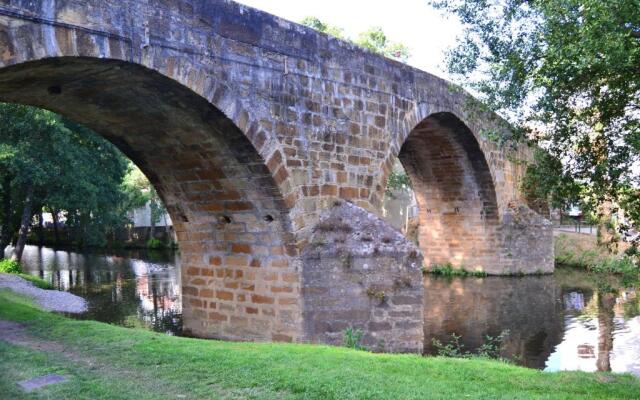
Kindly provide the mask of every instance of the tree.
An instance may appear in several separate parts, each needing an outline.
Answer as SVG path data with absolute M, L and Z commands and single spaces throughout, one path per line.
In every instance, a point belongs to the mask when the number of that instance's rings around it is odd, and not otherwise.
M 625 202 L 630 205 L 639 203 L 628 198 L 638 195 L 638 168 L 640 144 L 640 2 L 633 0 L 603 1 L 599 0 L 456 0 L 452 1 L 432 0 L 430 4 L 457 16 L 465 26 L 462 41 L 448 54 L 448 69 L 454 77 L 480 96 L 489 106 L 509 120 L 520 134 L 547 150 L 549 156 L 529 168 L 531 180 L 560 174 L 564 179 L 543 179 L 535 182 L 544 193 L 568 192 L 558 185 L 582 185 L 581 195 L 594 210 L 603 209 L 602 204 Z
M 373 27 L 366 31 L 359 34 L 359 36 L 355 43 L 371 51 L 406 63 L 410 55 L 408 47 L 402 43 L 390 41 L 384 32 L 381 27 Z
M 401 43 L 389 40 L 381 27 L 374 27 L 364 32 L 360 33 L 356 41 L 346 36 L 343 29 L 328 24 L 315 17 L 309 16 L 304 18 L 300 23 L 304 25 L 340 39 L 350 41 L 373 52 L 380 54 L 386 57 L 392 58 L 406 63 L 410 55 L 408 47 Z
M 330 25 L 321 21 L 318 17 L 308 16 L 302 19 L 301 24 L 304 25 L 342 40 L 348 40 L 345 34 L 343 29 L 335 26 Z
M 126 161 L 115 147 L 89 130 L 64 119 L 51 112 L 31 107 L 12 104 L 0 104 L 0 174 L 2 183 L 0 194 L 3 201 L 3 210 L 0 220 L 2 227 L 2 251 L 7 246 L 10 238 L 17 233 L 18 238 L 12 256 L 16 260 L 20 261 L 33 215 L 41 214 L 43 208 L 66 211 L 67 225 L 76 229 L 78 241 L 82 244 L 95 244 L 104 239 L 105 233 L 122 224 L 123 217 L 118 207 L 121 202 L 119 187 L 126 168 Z
M 139 168 L 130 162 L 127 173 L 122 184 L 122 191 L 125 195 L 124 210 L 128 211 L 138 208 L 145 207 L 148 203 L 150 210 L 150 222 L 151 228 L 149 234 L 149 239 L 155 238 L 155 229 L 157 224 L 166 213 L 166 209 L 156 190 Z

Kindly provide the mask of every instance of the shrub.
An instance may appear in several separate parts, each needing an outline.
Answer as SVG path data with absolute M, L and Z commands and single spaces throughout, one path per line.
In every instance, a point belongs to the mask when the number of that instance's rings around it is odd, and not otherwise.
M 344 346 L 350 348 L 358 350 L 366 350 L 365 346 L 362 346 L 361 342 L 363 335 L 363 331 L 359 329 L 347 328 L 344 332 Z
M 148 240 L 147 244 L 147 248 L 152 249 L 161 249 L 165 247 L 163 242 L 155 238 L 152 238 Z
M 461 335 L 451 334 L 451 339 L 448 343 L 444 344 L 435 338 L 432 339 L 432 343 L 437 352 L 437 356 L 459 358 L 470 358 L 474 357 L 494 359 L 501 359 L 500 354 L 504 342 L 510 333 L 508 330 L 504 330 L 497 336 L 493 337 L 486 334 L 484 343 L 477 349 L 475 353 L 469 352 L 464 350 L 464 345 L 460 343 Z
M 22 271 L 21 265 L 17 262 L 13 260 L 7 259 L 3 259 L 5 260 L 0 261 L 0 272 L 6 273 L 17 274 L 21 273 Z

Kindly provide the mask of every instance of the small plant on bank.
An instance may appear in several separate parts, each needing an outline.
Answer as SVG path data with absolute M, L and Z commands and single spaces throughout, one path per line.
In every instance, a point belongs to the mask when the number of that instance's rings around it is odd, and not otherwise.
M 456 276 L 464 277 L 468 276 L 483 277 L 487 276 L 486 272 L 481 270 L 469 271 L 464 268 L 465 267 L 455 268 L 450 262 L 445 264 L 433 264 L 431 269 L 427 269 L 423 268 L 423 274 L 430 273 L 436 275 L 451 277 Z
M 344 347 L 351 348 L 357 350 L 368 350 L 361 343 L 364 334 L 362 330 L 358 329 L 348 328 L 344 332 Z
M 5 260 L 0 261 L 0 272 L 14 274 L 18 274 L 22 273 L 22 269 L 20 264 L 16 261 L 8 259 L 3 259 Z
M 435 338 L 432 339 L 432 344 L 436 350 L 438 356 L 458 358 L 471 358 L 475 357 L 493 359 L 501 359 L 500 353 L 504 342 L 510 333 L 508 330 L 504 330 L 497 336 L 486 335 L 484 343 L 474 353 L 464 350 L 464 345 L 460 342 L 461 336 L 454 333 L 451 334 L 451 339 L 448 343 L 444 344 L 439 340 Z
M 438 356 L 445 357 L 463 358 L 468 357 L 469 353 L 464 351 L 464 345 L 460 342 L 461 336 L 454 333 L 451 334 L 451 339 L 448 343 L 444 344 L 439 340 L 435 338 L 432 338 L 432 344 L 436 350 Z

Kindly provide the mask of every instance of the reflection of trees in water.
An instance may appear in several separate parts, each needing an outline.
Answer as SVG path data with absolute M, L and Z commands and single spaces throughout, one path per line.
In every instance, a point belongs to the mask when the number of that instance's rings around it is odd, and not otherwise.
M 111 254 L 89 253 L 85 254 L 28 246 L 25 250 L 25 267 L 31 274 L 38 275 L 52 283 L 55 287 L 72 292 L 87 299 L 89 303 L 89 312 L 78 318 L 90 319 L 127 326 L 140 326 L 163 332 L 180 333 L 181 327 L 181 318 L 179 264 L 174 254 L 163 252 L 153 252 L 151 259 L 145 258 L 149 253 L 142 251 L 118 251 Z
M 150 299 L 152 304 L 152 309 L 145 308 L 143 302 L 139 303 L 138 311 L 140 319 L 145 321 L 154 331 L 174 334 L 179 336 L 182 332 L 182 321 L 180 309 L 179 298 L 180 294 L 175 282 L 164 277 L 158 277 L 157 274 L 150 274 L 146 281 L 148 290 L 141 289 L 139 284 L 138 288 L 140 297 Z M 159 274 L 166 275 L 166 271 L 164 271 Z
M 611 365 L 610 361 L 613 344 L 614 316 L 615 317 L 614 307 L 616 303 L 616 296 L 612 293 L 598 292 L 598 326 L 599 330 L 598 341 L 598 354 L 596 366 L 599 371 L 611 371 Z

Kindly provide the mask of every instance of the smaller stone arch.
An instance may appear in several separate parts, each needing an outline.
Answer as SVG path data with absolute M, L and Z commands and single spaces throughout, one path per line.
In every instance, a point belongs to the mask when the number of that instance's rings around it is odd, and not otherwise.
M 453 114 L 448 112 L 440 112 L 428 116 L 413 129 L 402 146 L 398 156 L 411 181 L 419 207 L 418 217 L 420 225 L 418 239 L 427 266 L 450 263 L 455 266 L 473 270 L 491 270 L 500 263 L 498 250 L 501 243 L 499 214 L 495 188 L 489 167 L 483 152 L 473 134 L 465 124 Z

